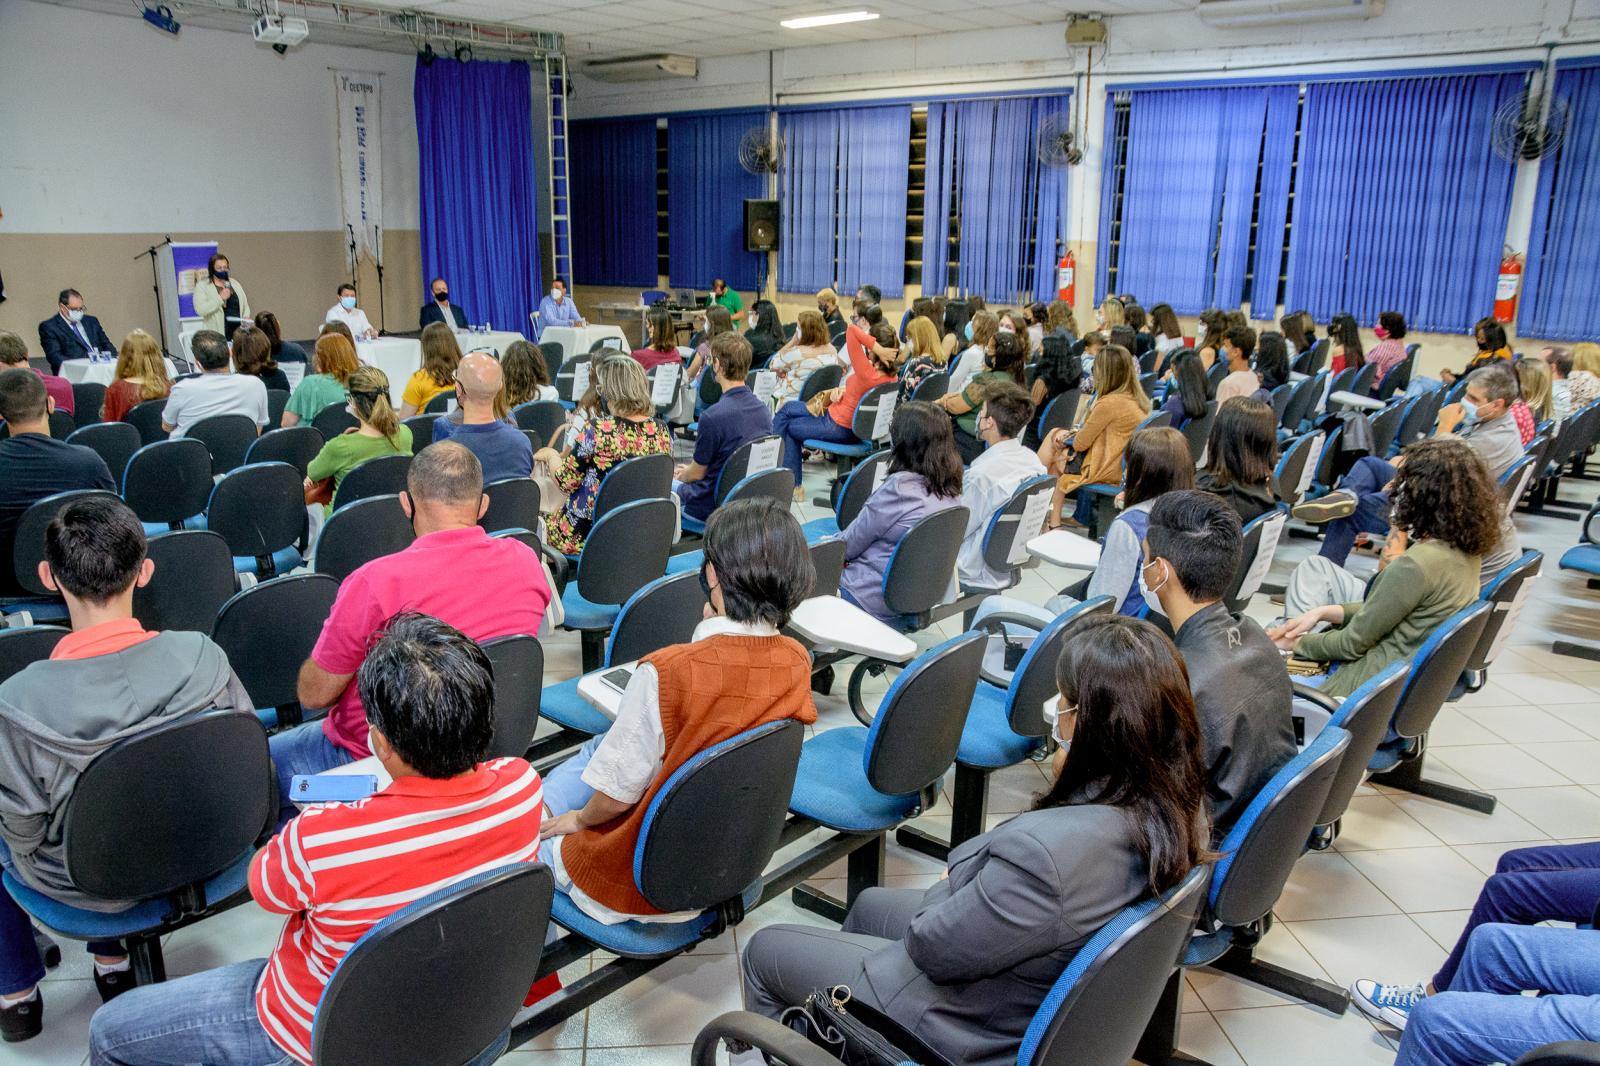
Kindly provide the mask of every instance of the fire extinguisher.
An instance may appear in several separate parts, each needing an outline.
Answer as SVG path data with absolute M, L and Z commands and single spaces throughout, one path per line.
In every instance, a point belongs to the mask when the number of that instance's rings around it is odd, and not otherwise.
M 1076 263 L 1075 254 L 1068 249 L 1058 263 L 1058 297 L 1070 305 L 1075 303 L 1075 285 Z
M 1510 324 L 1515 317 L 1521 275 L 1523 271 L 1522 257 L 1507 248 L 1500 265 L 1494 305 L 1494 319 L 1501 324 Z

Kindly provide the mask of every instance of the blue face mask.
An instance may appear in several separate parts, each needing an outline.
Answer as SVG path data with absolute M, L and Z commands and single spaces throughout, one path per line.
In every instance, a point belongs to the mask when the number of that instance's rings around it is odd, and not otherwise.
M 973 328 L 970 321 L 964 325 L 964 335 L 966 340 L 971 341 L 973 336 Z
M 1469 399 L 1463 397 L 1460 402 L 1462 406 L 1464 414 L 1463 424 L 1470 425 L 1479 422 L 1479 407 Z
M 356 298 L 353 296 L 345 296 L 340 298 L 340 304 L 344 309 L 349 310 L 353 309 L 356 305 Z

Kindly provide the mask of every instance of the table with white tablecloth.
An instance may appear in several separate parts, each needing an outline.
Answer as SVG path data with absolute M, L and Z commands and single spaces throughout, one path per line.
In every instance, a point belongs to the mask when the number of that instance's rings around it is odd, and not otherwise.
M 71 383 L 96 383 L 109 386 L 115 379 L 116 360 L 92 361 L 87 358 L 63 360 L 59 374 Z M 168 378 L 177 377 L 177 368 L 169 357 L 165 362 Z
M 386 336 L 357 342 L 357 353 L 362 363 L 382 369 L 389 379 L 391 402 L 398 408 L 407 380 L 422 366 L 421 341 L 415 338 Z M 481 333 L 457 331 L 456 340 L 463 355 L 476 350 L 492 351 L 498 358 L 513 342 L 526 339 L 522 334 L 509 331 L 497 331 Z
M 587 353 L 596 342 L 608 338 L 615 338 L 620 349 L 628 350 L 628 341 L 622 329 L 615 325 L 592 324 L 583 327 L 549 326 L 544 329 L 540 337 L 541 343 L 559 343 L 563 349 L 563 361 L 570 360 L 573 356 Z

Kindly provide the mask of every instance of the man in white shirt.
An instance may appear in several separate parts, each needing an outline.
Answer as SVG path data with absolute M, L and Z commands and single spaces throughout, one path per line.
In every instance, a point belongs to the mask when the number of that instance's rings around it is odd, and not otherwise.
M 961 504 L 969 510 L 969 518 L 958 558 L 958 577 L 963 588 L 997 589 L 1007 586 L 1007 575 L 990 569 L 983 559 L 983 540 L 993 516 L 1027 480 L 1047 473 L 1036 454 L 1017 439 L 1031 420 L 1034 406 L 1023 388 L 1010 381 L 999 381 L 987 384 L 977 422 L 978 435 L 988 445 L 967 470 L 963 480 Z
M 267 426 L 269 419 L 267 389 L 259 377 L 231 373 L 229 345 L 219 332 L 204 330 L 195 334 L 191 343 L 192 352 L 202 372 L 199 376 L 179 380 L 173 386 L 162 415 L 163 427 L 171 438 L 182 438 L 191 426 L 207 417 L 226 414 L 243 414 L 252 419 L 260 430 Z
M 339 286 L 337 293 L 338 299 L 335 305 L 329 309 L 325 316 L 325 322 L 341 322 L 347 326 L 356 339 L 369 339 L 377 337 L 377 332 L 371 325 L 365 312 L 357 307 L 356 290 L 353 285 L 347 283 Z

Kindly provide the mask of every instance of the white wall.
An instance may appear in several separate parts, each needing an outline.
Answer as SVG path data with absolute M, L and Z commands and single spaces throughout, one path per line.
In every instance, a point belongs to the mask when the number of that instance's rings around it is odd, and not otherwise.
M 289 232 L 342 230 L 338 193 L 336 122 L 331 67 L 384 73 L 382 111 L 385 229 L 417 228 L 417 156 L 410 55 L 308 44 L 280 57 L 247 34 L 186 27 L 174 38 L 139 20 L 21 0 L 0 1 L 0 233 L 34 234 L 274 231 Z

